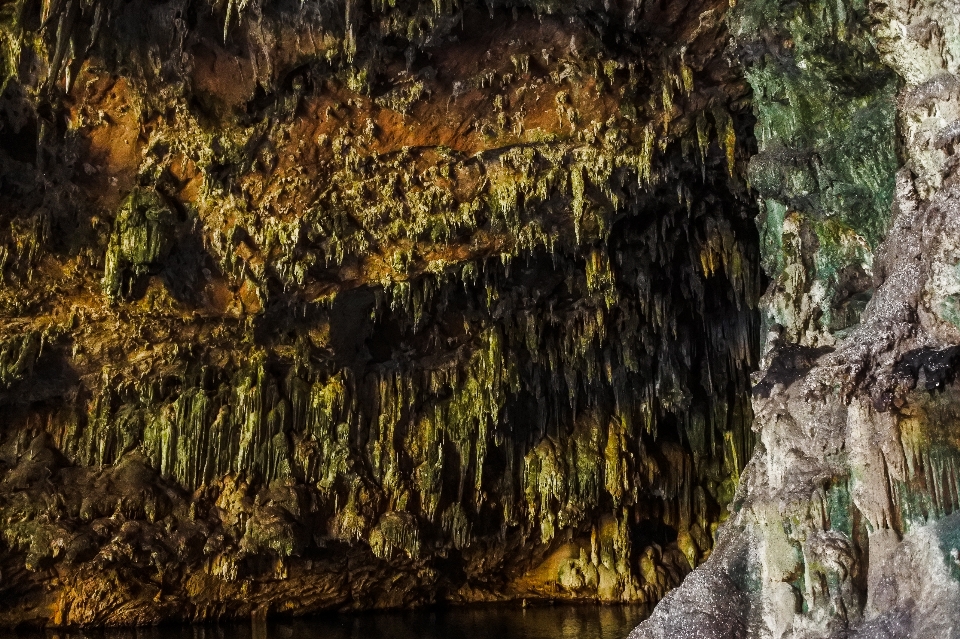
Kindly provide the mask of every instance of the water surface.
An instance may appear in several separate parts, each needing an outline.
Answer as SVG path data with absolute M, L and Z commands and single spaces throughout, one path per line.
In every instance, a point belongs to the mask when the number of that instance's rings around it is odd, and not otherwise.
M 497 605 L 410 612 L 380 612 L 344 615 L 331 615 L 314 618 L 270 622 L 265 625 L 244 624 L 196 626 L 175 626 L 129 630 L 53 631 L 17 634 L 18 639 L 624 639 L 635 626 L 647 616 L 648 609 L 641 606 L 566 606 L 521 608 Z

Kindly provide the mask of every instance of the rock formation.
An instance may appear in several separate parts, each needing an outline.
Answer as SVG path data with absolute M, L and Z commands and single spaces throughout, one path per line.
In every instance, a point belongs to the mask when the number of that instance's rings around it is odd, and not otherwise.
M 119 625 L 529 598 L 662 603 L 632 637 L 949 637 L 960 632 L 960 443 L 953 427 L 960 417 L 960 10 L 944 0 L 733 1 L 411 0 L 14 0 L 0 8 L 0 625 Z
M 754 90 L 759 151 L 750 164 L 751 181 L 763 198 L 763 262 L 773 281 L 763 297 L 765 348 L 753 395 L 758 443 L 710 560 L 667 597 L 631 637 L 806 637 L 956 637 L 960 631 L 960 502 L 957 371 L 960 318 L 957 313 L 960 214 L 960 176 L 956 144 L 960 138 L 960 27 L 956 3 L 894 0 L 884 4 L 852 2 L 781 5 L 748 0 L 729 14 L 734 45 Z
M 793 115 L 760 111 L 766 167 L 751 177 L 755 119 L 748 85 L 728 46 L 727 2 L 704 0 L 649 2 L 338 0 L 14 0 L 0 5 L 0 406 L 0 625 L 119 625 L 522 598 L 656 602 L 709 554 L 754 443 L 749 375 L 760 359 L 761 245 L 779 288 L 770 303 L 795 350 L 773 349 L 762 413 L 805 422 L 780 409 L 803 362 L 812 363 L 834 329 L 850 330 L 869 286 L 873 243 L 884 234 L 891 187 L 893 76 L 860 40 L 849 40 L 852 71 L 822 79 L 825 87 L 863 76 L 857 104 L 821 94 L 850 139 L 817 129 L 805 143 L 837 142 L 830 159 L 771 147 Z M 930 428 L 912 392 L 947 411 L 946 394 L 925 395 L 927 385 L 947 385 L 953 354 L 932 348 L 955 330 L 942 320 L 945 297 L 928 305 L 929 339 L 907 317 L 831 356 L 866 369 L 908 348 L 912 357 L 871 386 L 887 400 L 847 404 L 826 395 L 815 424 L 832 427 L 851 410 L 864 464 L 878 464 L 875 428 L 896 429 L 889 406 L 911 406 L 915 449 L 895 467 L 905 482 L 928 482 L 930 501 L 909 500 L 918 513 L 947 511 L 954 495 L 949 453 L 922 447 Z M 876 497 L 875 474 L 849 486 L 840 459 L 789 480 L 805 509 L 817 485 L 825 513 L 854 511 L 843 530 L 860 531 L 875 516 L 899 523 L 909 490 L 893 509 Z M 904 175 L 898 236 L 918 238 L 920 215 L 948 221 L 946 199 L 909 201 Z M 915 249 L 931 261 L 949 248 L 938 236 L 893 246 L 878 263 L 894 275 Z M 752 465 L 727 536 L 742 528 L 765 467 L 762 453 Z M 822 530 L 818 547 L 830 579 L 833 558 L 864 540 Z M 831 603 L 855 598 L 860 581 L 843 581 L 818 595 Z M 763 429 L 765 455 L 775 455 L 790 433 Z M 762 237 L 750 179 L 768 200 Z M 953 139 L 916 157 L 932 168 Z M 859 24 L 863 11 L 839 17 L 829 33 Z M 909 94 L 919 110 L 936 97 L 930 88 Z M 884 317 L 911 304 L 896 288 Z M 772 85 L 760 104 L 775 110 L 783 100 Z M 843 396 L 866 397 L 849 372 Z M 836 173 L 832 190 L 805 186 Z M 831 314 L 816 316 L 812 309 L 829 297 Z M 760 25 L 769 47 L 787 47 Z

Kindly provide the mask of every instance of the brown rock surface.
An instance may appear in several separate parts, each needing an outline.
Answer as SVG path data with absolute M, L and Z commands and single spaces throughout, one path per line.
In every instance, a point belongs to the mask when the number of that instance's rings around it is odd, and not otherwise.
M 756 211 L 742 179 L 753 142 L 748 85 L 726 59 L 725 3 L 675 2 L 631 5 L 386 3 L 27 0 L 1 8 L 4 83 L 0 109 L 0 624 L 119 625 L 520 598 L 654 602 L 707 556 L 753 442 L 747 389 L 759 342 Z

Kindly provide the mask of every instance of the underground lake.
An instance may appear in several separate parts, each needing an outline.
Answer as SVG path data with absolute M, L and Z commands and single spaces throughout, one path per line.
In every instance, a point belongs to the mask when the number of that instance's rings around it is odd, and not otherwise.
M 636 605 L 568 605 L 522 607 L 517 604 L 491 604 L 426 610 L 322 615 L 308 619 L 272 620 L 260 623 L 185 626 L 179 625 L 141 628 L 28 631 L 16 632 L 11 639 L 622 639 L 649 614 L 649 607 Z

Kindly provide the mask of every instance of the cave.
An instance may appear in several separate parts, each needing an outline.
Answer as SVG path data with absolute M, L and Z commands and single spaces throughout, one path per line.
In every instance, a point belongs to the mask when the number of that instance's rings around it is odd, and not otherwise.
M 717 1 L 419 0 L 21 0 L 0 7 L 0 406 L 0 628 L 142 626 L 500 602 L 660 604 L 632 637 L 945 637 L 959 593 L 955 409 L 960 280 L 953 238 L 954 143 L 960 138 L 957 22 L 936 3 Z
M 571 5 L 265 3 L 252 7 L 177 1 L 161 3 L 24 4 L 6 28 L 21 46 L 3 98 L 4 298 L 2 473 L 4 623 L 127 625 L 513 599 L 654 603 L 708 557 L 754 443 L 748 378 L 759 362 L 761 274 L 757 200 L 744 177 L 755 145 L 749 86 L 723 54 L 727 39 L 721 4 L 623 6 L 609 12 Z M 119 594 L 93 602 L 102 587 Z

